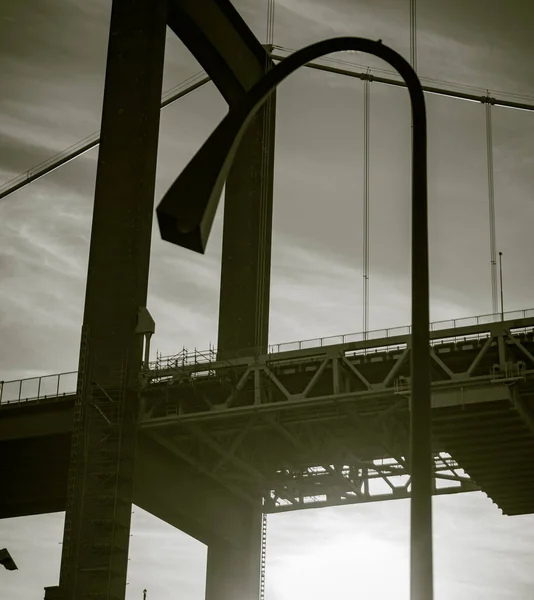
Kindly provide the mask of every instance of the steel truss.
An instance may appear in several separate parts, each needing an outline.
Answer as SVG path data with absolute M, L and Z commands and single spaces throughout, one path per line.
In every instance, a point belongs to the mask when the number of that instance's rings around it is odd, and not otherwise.
M 306 508 L 409 497 L 410 488 L 408 450 L 410 336 L 388 338 L 272 354 L 258 354 L 227 361 L 206 361 L 191 365 L 184 359 L 167 364 L 160 358 L 157 369 L 145 370 L 140 427 L 175 454 L 249 501 L 262 494 L 266 513 Z M 436 494 L 474 490 L 480 487 L 466 475 L 453 452 L 447 453 L 455 432 L 460 431 L 465 420 L 505 404 L 533 434 L 534 422 L 531 415 L 534 384 L 534 318 L 432 332 L 432 403 L 434 411 L 434 470 Z

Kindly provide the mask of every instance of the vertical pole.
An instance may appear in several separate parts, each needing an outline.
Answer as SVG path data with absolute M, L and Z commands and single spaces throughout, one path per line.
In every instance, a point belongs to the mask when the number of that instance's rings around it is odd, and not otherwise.
M 426 119 L 424 99 L 412 97 L 412 129 L 413 135 L 412 190 L 412 247 L 411 251 L 412 277 L 411 391 L 410 402 L 410 465 L 411 469 L 410 536 L 410 558 L 411 600 L 433 600 L 432 496 L 433 482 L 433 468 L 431 424 L 429 310 L 428 228 L 427 203 L 427 166 Z
M 503 292 L 503 288 L 502 267 L 502 252 L 499 252 L 499 269 L 500 289 L 501 311 L 501 320 L 504 321 L 504 311 Z
M 494 187 L 493 155 L 492 132 L 491 105 L 489 101 L 485 103 L 486 121 L 487 162 L 488 186 L 489 212 L 490 238 L 490 260 L 491 278 L 492 300 L 492 311 L 495 316 L 498 312 L 497 268 L 495 210 Z
M 364 82 L 364 154 L 363 161 L 364 165 L 363 190 L 363 325 L 364 339 L 366 340 L 368 336 L 369 326 L 369 253 L 370 249 L 369 236 L 369 184 L 370 162 L 369 148 L 370 134 L 370 82 L 368 78 Z M 369 68 L 366 73 L 369 77 Z

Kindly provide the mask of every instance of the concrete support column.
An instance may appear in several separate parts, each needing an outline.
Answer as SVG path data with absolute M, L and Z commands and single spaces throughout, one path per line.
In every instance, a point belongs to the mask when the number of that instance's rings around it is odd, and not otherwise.
M 125 593 L 137 436 L 136 425 L 140 366 L 142 361 L 142 335 L 136 332 L 139 309 L 146 306 L 147 295 L 166 25 L 167 0 L 113 0 L 103 106 L 100 147 L 97 170 L 77 394 L 75 409 L 60 582 L 60 589 L 64 600 L 83 600 L 91 598 L 122 600 Z
M 261 552 L 262 514 L 261 503 L 259 501 L 257 507 L 248 507 L 241 512 L 243 522 L 242 533 L 236 535 L 234 543 L 219 539 L 212 541 L 208 544 L 208 552 L 206 582 L 206 600 L 258 600 L 260 593 Z
M 241 143 L 226 184 L 225 195 L 218 339 L 219 357 L 224 358 L 236 356 L 248 349 L 255 348 L 266 350 L 268 342 L 272 226 L 275 129 L 275 115 L 276 103 L 274 94 L 250 125 Z

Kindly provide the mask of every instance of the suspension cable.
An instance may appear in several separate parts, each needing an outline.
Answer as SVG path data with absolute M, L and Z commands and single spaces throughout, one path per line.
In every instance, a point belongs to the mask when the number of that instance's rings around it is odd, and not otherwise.
M 367 339 L 367 333 L 369 330 L 369 234 L 369 184 L 370 162 L 369 148 L 370 132 L 370 82 L 367 78 L 364 82 L 364 143 L 363 164 L 364 168 L 363 187 L 363 325 L 364 339 Z
M 413 69 L 413 70 L 417 72 L 417 40 L 416 17 L 416 0 L 410 0 L 410 63 Z
M 274 121 L 276 117 L 274 95 L 263 105 L 261 170 L 260 185 L 260 225 L 257 263 L 259 267 L 257 275 L 256 298 L 256 307 L 262 307 L 264 303 L 264 295 L 265 289 L 261 282 L 266 282 L 266 272 L 267 264 L 264 258 L 264 254 L 271 228 L 269 214 L 272 209 L 271 197 L 273 192 L 273 181 L 271 171 L 273 167 L 271 163 L 272 159 L 274 139 Z M 271 48 L 274 37 L 274 16 L 275 0 L 267 0 L 267 23 L 266 42 L 268 50 L 265 54 L 265 72 L 269 71 L 273 65 L 271 57 Z M 260 311 L 261 318 L 256 320 L 255 333 L 255 346 L 262 346 L 263 342 L 264 320 L 268 317 L 263 307 Z
M 272 46 L 274 43 L 274 28 L 275 20 L 274 16 L 275 12 L 275 0 L 267 0 L 267 21 L 266 44 Z
M 498 311 L 498 293 L 497 270 L 496 234 L 495 215 L 494 181 L 493 158 L 492 125 L 491 113 L 492 106 L 489 102 L 485 104 L 486 120 L 487 165 L 488 181 L 489 214 L 490 236 L 490 260 L 491 278 L 492 300 L 492 308 L 495 315 Z

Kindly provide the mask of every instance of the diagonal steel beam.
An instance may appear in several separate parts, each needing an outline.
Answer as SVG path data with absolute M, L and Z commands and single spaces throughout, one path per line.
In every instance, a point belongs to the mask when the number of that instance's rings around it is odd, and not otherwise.
M 506 336 L 514 343 L 525 356 L 529 358 L 533 365 L 534 363 L 534 357 L 529 351 L 529 350 L 524 347 L 515 336 L 511 335 L 510 331 L 508 329 L 506 332 Z
M 171 29 L 181 40 L 212 79 L 227 102 L 232 105 L 264 75 L 267 61 L 274 65 L 266 50 L 258 40 L 229 0 L 204 0 L 197 2 L 190 0 L 168 0 L 168 24 Z
M 410 347 L 406 347 L 395 363 L 392 367 L 388 374 L 383 381 L 383 385 L 387 387 L 393 379 L 408 356 L 410 352 Z
M 319 367 L 315 373 L 303 392 L 303 397 L 306 398 L 317 383 L 319 379 L 325 370 L 330 360 L 327 356 L 321 363 Z
M 274 374 L 269 368 L 265 367 L 264 371 L 267 375 L 269 378 L 282 393 L 288 400 L 291 396 L 290 393 Z
M 443 361 L 436 353 L 433 347 L 430 350 L 430 355 L 431 357 L 438 366 L 448 375 L 450 379 L 454 379 L 454 373 Z
M 483 346 L 480 350 L 470 366 L 466 372 L 468 376 L 471 376 L 480 363 L 482 359 L 490 347 L 494 339 L 494 336 L 489 336 Z
M 342 356 L 342 361 L 345 366 L 348 367 L 351 372 L 365 385 L 367 389 L 371 389 L 371 385 L 369 382 L 359 370 L 356 366 L 351 363 L 345 356 Z
M 226 408 L 230 407 L 233 403 L 239 393 L 243 388 L 246 382 L 252 371 L 250 367 L 246 369 L 246 370 L 241 377 L 239 381 L 231 392 L 230 394 L 224 402 L 223 405 Z

